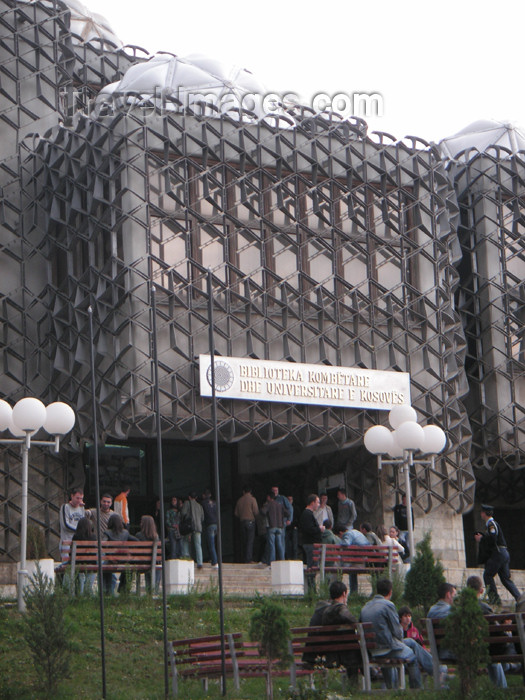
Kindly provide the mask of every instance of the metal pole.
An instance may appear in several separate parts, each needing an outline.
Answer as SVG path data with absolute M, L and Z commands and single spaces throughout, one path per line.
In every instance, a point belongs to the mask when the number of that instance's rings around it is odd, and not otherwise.
M 213 297 L 212 274 L 211 269 L 208 269 L 207 285 L 208 301 L 209 331 L 209 337 L 212 398 L 212 419 L 214 431 L 213 449 L 214 451 L 214 469 L 216 498 L 218 518 L 217 533 L 217 544 L 219 592 L 220 631 L 221 639 L 221 660 L 222 682 L 222 695 L 226 696 L 226 675 L 225 652 L 224 610 L 223 593 L 222 558 L 222 538 L 221 515 L 220 482 L 218 444 L 217 403 L 215 385 L 215 358 L 214 335 L 213 306 Z
M 100 509 L 99 459 L 97 419 L 96 390 L 94 347 L 93 318 L 93 310 L 91 306 L 88 309 L 90 344 L 90 359 L 92 403 L 93 443 L 96 493 L 97 529 L 96 527 L 97 543 L 98 565 L 98 586 L 100 618 L 101 655 L 102 669 L 102 698 L 106 699 L 106 677 L 105 654 L 105 627 L 104 604 L 102 561 L 101 531 L 100 522 L 101 518 Z
M 22 480 L 21 513 L 20 546 L 20 567 L 18 573 L 18 585 L 17 589 L 18 597 L 18 610 L 23 613 L 26 608 L 23 593 L 27 575 L 27 532 L 28 510 L 28 462 L 30 443 L 30 434 L 27 433 L 25 441 L 21 444 L 22 466 Z
M 414 541 L 412 513 L 412 506 L 411 485 L 410 476 L 411 468 L 413 465 L 413 450 L 405 450 L 404 453 L 403 468 L 405 471 L 405 486 L 407 506 L 407 516 L 408 534 L 410 554 L 410 558 L 412 561 L 415 554 Z
M 160 540 L 162 564 L 161 572 L 162 582 L 163 631 L 164 651 L 164 669 L 165 697 L 167 698 L 169 694 L 169 666 L 167 624 L 167 599 L 165 579 L 165 536 L 164 495 L 162 441 L 160 399 L 157 343 L 156 306 L 156 288 L 152 285 L 151 292 L 152 330 L 152 346 L 154 377 L 154 395 L 156 422 L 159 489 L 160 507 Z M 155 586 L 155 581 L 152 581 L 150 585 Z

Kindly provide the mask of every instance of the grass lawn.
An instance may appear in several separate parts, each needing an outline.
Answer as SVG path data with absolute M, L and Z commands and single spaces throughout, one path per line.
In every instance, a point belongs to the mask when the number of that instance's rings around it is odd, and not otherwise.
M 106 697 L 110 700 L 164 699 L 164 672 L 162 600 L 128 595 L 105 600 Z M 69 624 L 72 653 L 69 678 L 61 683 L 56 699 L 102 698 L 100 615 L 98 597 L 64 598 L 66 618 Z M 29 651 L 24 640 L 22 618 L 14 602 L 0 606 L 0 699 L 33 700 L 46 697 L 39 689 L 38 680 Z M 220 633 L 218 593 L 197 593 L 170 597 L 168 601 L 168 638 L 172 639 Z M 253 600 L 227 597 L 224 606 L 226 631 L 247 631 L 253 609 Z M 282 599 L 290 626 L 307 625 L 317 599 Z M 510 677 L 511 689 L 499 692 L 485 682 L 475 700 L 520 697 L 525 695 L 520 677 Z M 222 698 L 218 684 L 211 681 L 209 691 L 205 694 L 198 682 L 188 681 L 181 685 L 179 698 Z M 264 680 L 255 679 L 242 682 L 241 691 L 235 694 L 230 680 L 227 696 L 231 698 L 265 698 Z M 339 695 L 329 694 L 320 687 L 315 691 L 305 688 L 295 696 L 301 700 L 342 697 L 340 681 L 330 677 L 329 686 Z M 275 698 L 291 698 L 286 678 L 277 678 L 274 684 Z M 453 692 L 418 691 L 426 698 L 440 698 L 459 697 Z M 357 616 L 365 600 L 350 600 L 350 607 Z M 414 693 L 391 692 L 382 694 L 388 697 L 414 697 Z M 359 692 L 351 697 L 367 697 Z

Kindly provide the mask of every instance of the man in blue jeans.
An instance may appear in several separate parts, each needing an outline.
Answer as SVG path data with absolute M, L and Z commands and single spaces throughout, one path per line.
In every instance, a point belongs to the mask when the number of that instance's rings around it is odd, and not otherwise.
M 412 639 L 403 639 L 403 632 L 396 607 L 391 600 L 392 592 L 392 582 L 388 579 L 380 579 L 377 583 L 377 595 L 364 606 L 359 619 L 363 622 L 371 622 L 376 636 L 377 647 L 372 653 L 372 657 L 394 658 L 405 660 L 409 677 L 410 688 L 421 688 L 421 678 L 420 667 L 431 676 L 433 672 L 432 655 Z M 382 673 L 387 688 L 393 688 L 396 684 L 395 669 L 383 668 Z
M 268 555 L 269 563 L 275 560 L 284 560 L 284 544 L 282 534 L 284 530 L 284 510 L 281 502 L 276 499 L 275 493 L 272 491 L 267 494 L 267 501 L 261 509 L 261 513 L 267 516 L 268 520 L 267 535 Z

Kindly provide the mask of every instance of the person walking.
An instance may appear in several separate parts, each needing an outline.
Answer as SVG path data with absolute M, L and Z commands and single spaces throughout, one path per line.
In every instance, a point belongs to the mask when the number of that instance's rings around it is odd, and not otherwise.
M 485 533 L 477 532 L 475 538 L 479 546 L 478 559 L 479 563 L 484 565 L 483 577 L 490 604 L 500 604 L 501 602 L 494 579 L 497 573 L 502 584 L 510 593 L 517 602 L 520 597 L 520 592 L 511 579 L 510 568 L 510 557 L 505 538 L 501 526 L 493 519 L 494 507 L 490 505 L 482 505 L 480 516 L 485 523 L 486 529 Z

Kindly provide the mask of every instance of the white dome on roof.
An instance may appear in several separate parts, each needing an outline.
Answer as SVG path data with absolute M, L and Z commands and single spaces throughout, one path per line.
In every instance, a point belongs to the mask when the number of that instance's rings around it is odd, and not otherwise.
M 61 0 L 61 2 L 71 10 L 71 32 L 77 37 L 79 37 L 82 43 L 87 43 L 98 40 L 111 42 L 112 45 L 119 47 L 123 45 L 119 38 L 115 34 L 108 21 L 100 14 L 91 12 L 83 3 L 78 0 Z M 38 0 L 18 0 L 16 1 L 25 4 L 32 4 Z M 51 7 L 55 7 L 51 1 L 39 0 Z
M 478 120 L 451 136 L 440 141 L 438 145 L 444 157 L 453 159 L 465 152 L 471 151 L 484 152 L 493 147 L 499 147 L 508 151 L 510 155 L 525 149 L 525 130 L 511 123 L 488 120 Z
M 263 84 L 249 71 L 234 65 L 230 66 L 219 61 L 199 54 L 182 58 L 168 53 L 159 53 L 142 62 L 130 66 L 120 81 L 109 86 L 100 92 L 96 103 L 103 104 L 108 98 L 137 103 L 137 99 L 153 101 L 164 108 L 173 111 L 189 108 L 199 115 L 217 117 L 227 115 L 237 120 L 250 121 L 268 119 L 284 128 L 293 126 L 293 119 L 286 113 L 283 105 L 275 104 L 270 105 L 265 102 L 266 92 Z
M 120 81 L 106 86 L 99 92 L 96 102 L 97 113 L 101 114 L 107 110 L 136 108 L 154 105 L 159 110 L 173 112 L 190 112 L 197 116 L 216 118 L 227 116 L 233 120 L 251 124 L 262 122 L 273 128 L 292 129 L 305 119 L 314 118 L 338 125 L 343 123 L 349 125 L 356 138 L 366 135 L 367 123 L 357 117 L 347 117 L 331 111 L 314 112 L 312 108 L 302 104 L 293 96 L 269 94 L 262 82 L 248 70 L 235 65 L 230 65 L 204 55 L 197 54 L 181 57 L 166 52 L 154 55 L 129 67 Z

